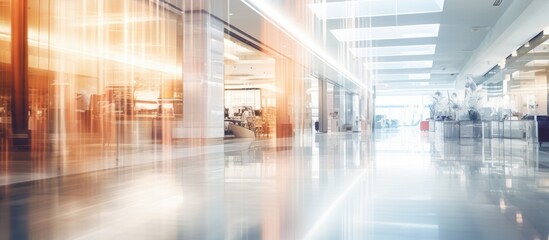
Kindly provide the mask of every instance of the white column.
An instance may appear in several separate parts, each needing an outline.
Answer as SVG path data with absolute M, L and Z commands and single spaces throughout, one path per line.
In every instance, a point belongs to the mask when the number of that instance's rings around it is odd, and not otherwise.
M 178 122 L 175 127 L 173 133 L 173 138 L 220 138 L 224 137 L 224 59 L 223 55 L 224 47 L 224 26 L 222 22 L 211 16 L 208 12 L 202 11 L 193 11 L 185 14 L 184 38 L 183 69 L 183 121 Z

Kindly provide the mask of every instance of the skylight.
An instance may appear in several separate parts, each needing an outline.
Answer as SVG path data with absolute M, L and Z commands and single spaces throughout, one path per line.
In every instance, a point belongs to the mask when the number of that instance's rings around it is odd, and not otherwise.
M 424 80 L 429 79 L 431 78 L 431 74 L 427 73 L 423 73 L 421 74 L 380 74 L 375 77 L 378 81 L 387 81 L 406 80 Z
M 432 55 L 435 53 L 436 45 L 432 44 L 433 45 L 420 45 L 398 46 L 383 47 L 361 48 L 350 48 L 351 53 L 358 57 L 367 57 L 372 56 L 376 57 L 389 56 L 399 56 L 422 55 Z
M 309 6 L 316 16 L 321 19 L 338 19 L 356 17 L 368 17 L 383 16 L 396 15 L 417 14 L 439 12 L 443 12 L 444 0 L 374 0 L 360 0 L 356 1 L 345 1 L 310 4 Z
M 439 28 L 440 24 L 424 24 L 420 25 L 412 25 L 396 26 L 384 27 L 362 28 L 337 29 L 331 30 L 332 34 L 341 42 L 368 40 L 400 39 L 413 38 L 436 37 L 438 36 Z
M 386 69 L 405 69 L 426 68 L 431 68 L 434 61 L 430 60 L 428 61 L 409 61 L 387 62 L 379 62 L 369 63 L 367 64 L 369 68 L 373 69 L 377 69 L 381 70 Z

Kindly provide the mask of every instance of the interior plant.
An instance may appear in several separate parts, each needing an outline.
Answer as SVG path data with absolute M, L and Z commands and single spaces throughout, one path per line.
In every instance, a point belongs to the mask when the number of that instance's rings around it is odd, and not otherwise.
M 461 106 L 463 105 L 460 101 L 458 97 L 457 93 L 453 92 L 455 93 L 450 94 L 448 102 L 449 108 L 451 111 L 452 119 L 454 120 L 458 120 L 457 115 L 461 112 L 463 107 Z
M 435 108 L 435 104 L 433 103 L 429 104 L 428 103 L 429 112 L 430 116 L 429 114 L 429 120 L 434 120 L 435 118 L 436 111 Z
M 477 85 L 471 77 L 468 77 L 468 78 L 465 85 L 465 95 L 464 99 L 465 107 L 468 113 L 469 117 L 469 119 L 473 121 L 477 121 L 481 120 L 480 118 L 479 109 L 481 105 L 481 101 L 484 97 L 484 93 L 481 88 L 477 86 Z
M 445 120 L 448 118 L 449 110 L 448 103 L 448 99 L 442 92 L 438 91 L 437 90 L 433 96 L 433 100 L 434 112 L 435 120 Z

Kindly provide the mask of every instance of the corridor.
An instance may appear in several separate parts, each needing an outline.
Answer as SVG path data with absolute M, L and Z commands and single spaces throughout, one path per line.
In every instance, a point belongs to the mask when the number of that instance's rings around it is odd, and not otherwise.
M 16 183 L 0 187 L 0 239 L 483 239 L 549 239 L 549 175 L 544 163 L 549 160 L 548 153 L 539 152 L 536 145 L 517 140 L 488 139 L 452 141 L 438 138 L 431 133 L 402 128 L 382 130 L 369 138 L 358 133 L 309 134 L 305 137 L 260 140 L 220 144 L 204 143 L 200 146 L 173 145 L 171 158 L 84 173 L 66 175 Z

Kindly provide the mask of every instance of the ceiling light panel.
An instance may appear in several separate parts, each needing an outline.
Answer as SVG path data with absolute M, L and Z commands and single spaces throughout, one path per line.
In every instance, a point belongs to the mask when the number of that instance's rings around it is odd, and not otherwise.
M 339 19 L 355 17 L 364 17 L 387 16 L 398 15 L 415 14 L 439 12 L 443 12 L 444 0 L 391 0 L 360 0 L 358 1 L 344 1 L 323 3 L 311 4 L 309 6 L 316 16 L 321 19 Z
M 366 64 L 366 66 L 371 68 L 372 69 L 384 70 L 385 69 L 406 69 L 427 68 L 432 68 L 433 60 L 428 60 L 430 61 L 410 61 L 388 62 L 377 62 Z
M 359 28 L 337 29 L 331 30 L 332 34 L 341 42 L 359 41 L 366 40 L 377 40 L 400 39 L 417 38 L 434 37 L 438 37 L 439 28 L 440 24 L 423 24 L 421 25 L 413 25 L 397 26 L 383 27 L 363 28 Z
M 380 74 L 375 77 L 378 81 L 388 81 L 407 80 L 426 80 L 431 78 L 431 74 Z
M 350 48 L 351 53 L 358 57 L 371 57 L 398 56 L 426 55 L 431 55 L 435 54 L 436 45 L 432 44 L 433 45 L 421 45 L 399 46 L 383 47 L 361 48 Z

